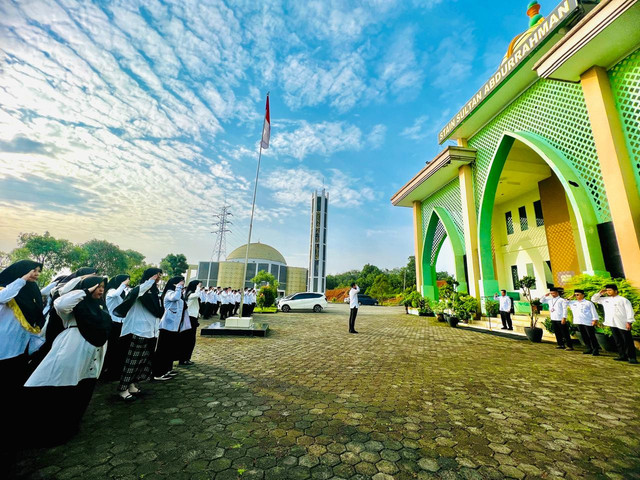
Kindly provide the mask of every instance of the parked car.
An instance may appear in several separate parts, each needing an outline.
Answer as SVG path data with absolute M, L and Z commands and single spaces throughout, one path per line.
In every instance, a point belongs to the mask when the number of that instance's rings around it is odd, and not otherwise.
M 358 301 L 359 305 L 379 305 L 379 301 L 376 299 L 367 295 L 362 294 L 358 294 Z M 348 295 L 344 300 L 344 303 L 349 303 L 350 299 Z
M 317 313 L 322 311 L 327 305 L 327 300 L 325 295 L 321 293 L 307 292 L 300 292 L 283 298 L 278 301 L 278 309 L 285 313 L 286 313 L 292 310 L 312 310 Z

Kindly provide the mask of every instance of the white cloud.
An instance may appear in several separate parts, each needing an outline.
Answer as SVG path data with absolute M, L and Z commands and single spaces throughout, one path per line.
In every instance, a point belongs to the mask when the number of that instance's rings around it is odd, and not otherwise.
M 425 130 L 425 125 L 429 116 L 423 115 L 416 118 L 411 126 L 406 128 L 401 131 L 400 135 L 401 135 L 412 140 L 419 141 L 424 140 L 427 136 L 429 132 Z
M 362 132 L 358 127 L 341 122 L 322 122 L 313 124 L 302 120 L 294 130 L 281 132 L 274 135 L 271 140 L 271 147 L 274 154 L 292 157 L 301 160 L 311 155 L 328 156 L 340 151 L 351 150 L 358 150 L 362 148 Z
M 380 147 L 384 144 L 387 128 L 384 124 L 376 124 L 372 129 L 367 138 L 367 146 L 372 149 L 376 149 Z

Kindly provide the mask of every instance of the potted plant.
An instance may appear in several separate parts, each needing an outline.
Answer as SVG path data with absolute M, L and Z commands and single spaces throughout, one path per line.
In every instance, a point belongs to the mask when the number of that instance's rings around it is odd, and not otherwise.
M 608 352 L 617 353 L 617 348 L 613 339 L 612 333 L 610 327 L 597 325 L 596 330 L 596 338 L 600 347 L 604 350 Z
M 436 303 L 433 307 L 433 310 L 436 315 L 436 318 L 438 322 L 444 322 L 446 321 L 445 314 L 446 304 L 444 300 L 440 300 L 440 301 Z
M 490 299 L 486 299 L 485 301 L 485 305 L 486 315 L 489 317 L 498 317 L 499 315 L 499 302 L 495 300 Z
M 537 326 L 538 320 L 538 309 L 533 309 L 533 300 L 531 296 L 531 288 L 534 287 L 536 282 L 535 277 L 531 276 L 524 276 L 519 281 L 519 285 L 523 295 L 532 307 L 529 314 L 530 318 L 530 326 L 524 328 L 526 336 L 531 342 L 538 343 L 542 342 L 543 330 Z

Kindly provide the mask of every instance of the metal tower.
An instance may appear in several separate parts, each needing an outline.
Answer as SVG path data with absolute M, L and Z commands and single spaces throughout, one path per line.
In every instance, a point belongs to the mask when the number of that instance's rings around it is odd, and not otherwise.
M 215 229 L 210 232 L 217 236 L 216 237 L 209 264 L 206 286 L 209 287 L 211 268 L 213 261 L 214 255 L 216 255 L 216 261 L 219 263 L 222 256 L 226 255 L 226 233 L 232 233 L 227 227 L 233 224 L 228 218 L 234 215 L 229 211 L 230 207 L 228 205 L 224 205 L 218 214 L 214 214 L 213 216 L 215 220 L 212 225 Z
M 311 203 L 311 215 L 310 252 L 308 276 L 308 291 L 312 292 L 325 293 L 326 285 L 326 265 L 327 243 L 327 223 L 328 203 L 329 195 L 327 191 L 323 188 L 321 192 L 316 191 L 312 194 Z

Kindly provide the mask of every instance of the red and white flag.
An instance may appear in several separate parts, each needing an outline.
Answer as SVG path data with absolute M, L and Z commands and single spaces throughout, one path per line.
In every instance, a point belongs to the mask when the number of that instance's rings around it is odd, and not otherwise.
M 267 93 L 266 106 L 266 110 L 264 122 L 261 142 L 261 146 L 264 150 L 269 148 L 270 134 L 270 115 L 269 100 L 269 96 Z

